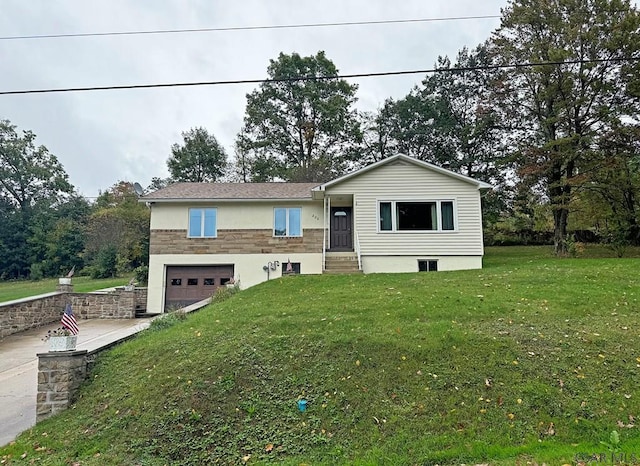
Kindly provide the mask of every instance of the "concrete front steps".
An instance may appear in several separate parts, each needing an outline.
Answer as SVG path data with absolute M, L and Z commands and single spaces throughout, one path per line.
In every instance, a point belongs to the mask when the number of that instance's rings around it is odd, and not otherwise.
M 327 252 L 325 258 L 325 269 L 322 273 L 331 274 L 355 274 L 364 273 L 358 267 L 358 262 L 356 254 L 353 252 Z

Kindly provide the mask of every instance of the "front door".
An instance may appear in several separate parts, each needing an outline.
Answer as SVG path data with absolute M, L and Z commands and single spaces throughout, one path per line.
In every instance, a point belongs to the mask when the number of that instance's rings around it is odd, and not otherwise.
M 331 207 L 330 250 L 333 251 L 353 251 L 352 226 L 352 207 Z

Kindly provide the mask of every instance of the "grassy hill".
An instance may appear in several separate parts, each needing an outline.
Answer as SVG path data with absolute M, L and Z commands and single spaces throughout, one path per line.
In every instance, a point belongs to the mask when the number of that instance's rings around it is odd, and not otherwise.
M 620 443 L 609 448 L 640 457 L 640 434 L 636 425 L 640 412 L 640 349 L 637 342 L 640 319 L 640 261 L 636 259 L 554 259 L 542 248 L 489 249 L 484 270 L 433 273 L 347 276 L 297 276 L 274 280 L 242 292 L 183 319 L 170 319 L 101 357 L 76 406 L 24 433 L 17 442 L 0 450 L 2 464 L 87 465 L 310 464 L 400 465 L 407 464 L 577 464 L 574 460 L 609 450 L 601 441 L 608 441 L 613 430 L 620 433 Z M 309 400 L 306 413 L 296 409 L 299 398 Z
M 56 287 L 59 279 L 55 279 L 46 279 L 34 281 L 28 280 L 0 280 L 0 303 L 4 302 L 56 291 Z M 87 276 L 75 276 L 73 279 L 74 291 L 83 293 L 105 288 L 125 285 L 129 280 L 129 278 L 118 277 L 120 278 L 94 279 Z

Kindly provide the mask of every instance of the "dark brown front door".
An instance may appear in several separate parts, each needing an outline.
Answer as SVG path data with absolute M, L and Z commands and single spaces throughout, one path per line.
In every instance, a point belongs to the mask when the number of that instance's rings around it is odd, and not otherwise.
M 353 251 L 352 226 L 352 207 L 335 207 L 331 208 L 330 249 L 332 251 Z
M 216 266 L 168 266 L 166 272 L 166 280 L 165 309 L 182 307 L 202 300 L 212 296 L 216 289 L 225 285 L 234 275 L 234 265 L 218 265 Z

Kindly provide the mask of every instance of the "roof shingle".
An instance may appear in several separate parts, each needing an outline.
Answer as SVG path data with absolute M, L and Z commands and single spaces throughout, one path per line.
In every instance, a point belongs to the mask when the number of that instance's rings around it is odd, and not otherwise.
M 319 183 L 286 183 L 282 182 L 266 183 L 209 183 L 183 182 L 176 183 L 142 197 L 143 201 L 199 200 L 215 199 L 220 200 L 232 200 L 241 199 L 246 200 L 311 199 L 312 195 L 311 190 Z

